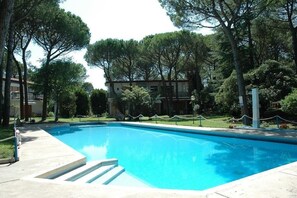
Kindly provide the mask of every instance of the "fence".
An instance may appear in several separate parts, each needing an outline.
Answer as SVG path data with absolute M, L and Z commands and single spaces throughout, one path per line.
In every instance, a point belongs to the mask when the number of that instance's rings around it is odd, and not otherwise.
M 195 124 L 194 123 L 198 121 L 198 126 L 202 127 L 207 120 L 208 123 L 212 122 L 214 123 L 219 121 L 208 119 L 201 115 L 189 117 L 183 116 L 175 115 L 171 117 L 166 117 L 155 114 L 154 116 L 148 117 L 148 120 L 154 121 L 157 124 L 161 122 L 175 122 L 176 126 L 181 121 L 192 121 L 193 126 Z M 282 129 L 286 129 L 289 128 L 289 124 L 293 125 L 293 126 L 297 125 L 297 122 L 286 119 L 278 115 L 275 116 L 267 118 L 264 118 L 260 119 L 262 129 L 263 128 L 269 128 L 269 125 L 276 125 L 276 128 Z M 250 127 L 249 125 L 245 125 L 242 123 L 252 123 L 252 117 L 245 115 L 241 116 L 243 117 L 238 118 L 234 118 L 234 117 L 224 121 L 229 124 L 229 128 L 234 128 L 236 124 L 241 124 L 246 127 Z M 128 115 L 129 120 L 140 121 L 145 121 L 147 117 L 146 117 L 141 114 L 140 115 L 133 117 L 135 116 Z

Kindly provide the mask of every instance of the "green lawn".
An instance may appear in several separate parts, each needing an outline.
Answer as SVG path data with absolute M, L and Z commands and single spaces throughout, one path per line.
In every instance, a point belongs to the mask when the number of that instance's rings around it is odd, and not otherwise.
M 244 127 L 243 123 L 241 121 L 237 122 L 233 122 L 227 121 L 231 119 L 228 117 L 219 117 L 211 118 L 213 117 L 209 117 L 200 121 L 200 120 L 196 118 L 193 125 L 193 120 L 189 120 L 167 119 L 154 119 L 150 121 L 145 121 L 143 122 L 147 122 L 159 124 L 168 124 L 186 126 L 208 127 L 213 128 L 237 128 Z M 261 122 L 260 127 L 261 128 L 265 128 L 276 129 L 278 128 L 296 130 L 297 126 L 292 124 L 280 124 L 279 126 L 274 122 L 266 123 L 268 122 Z M 284 126 L 284 128 L 281 127 Z
M 185 126 L 191 126 L 200 127 L 221 128 L 225 128 L 242 127 L 243 125 L 242 121 L 236 122 L 237 123 L 231 122 L 230 123 L 231 117 L 225 116 L 219 116 L 215 115 L 209 116 L 202 116 L 201 119 L 197 116 L 195 118 L 193 123 L 193 119 L 192 115 L 183 115 L 181 116 L 171 118 L 167 116 L 162 116 L 154 117 L 148 118 L 150 117 L 142 117 L 136 122 L 145 122 L 157 124 L 167 124 Z M 82 122 L 115 121 L 115 119 L 113 118 L 99 117 L 82 117 L 80 118 L 59 118 L 59 123 L 65 123 Z M 271 121 L 272 122 L 265 122 L 261 123 L 261 128 L 277 128 L 277 126 L 275 122 Z M 41 121 L 41 117 L 36 117 L 32 119 L 34 119 L 36 123 L 40 122 Z M 292 125 L 293 124 L 289 124 L 287 125 L 289 129 L 296 129 L 296 126 Z M 54 122 L 54 118 L 50 117 L 44 122 Z
M 139 118 L 141 119 L 136 122 L 145 122 L 159 124 L 168 124 L 186 126 L 199 126 L 200 122 L 199 118 L 195 118 L 193 123 L 192 115 L 185 115 L 175 118 L 170 118 L 167 116 L 158 116 L 158 118 L 153 118 L 145 117 Z M 209 117 L 204 117 L 201 119 L 201 123 L 202 127 L 223 128 L 228 128 L 231 124 L 232 126 L 236 125 L 229 122 L 227 121 L 230 120 L 230 117 L 224 116 L 207 116 Z M 83 117 L 79 118 L 59 118 L 58 122 L 61 123 L 68 123 L 83 122 L 114 121 L 115 121 L 115 118 L 99 117 Z M 39 117 L 34 117 L 35 123 L 39 123 L 42 119 Z M 53 117 L 49 117 L 45 122 L 54 122 L 54 118 Z M 128 118 L 125 119 L 128 120 Z
M 196 117 L 193 121 L 192 117 L 188 116 L 183 116 L 172 118 L 167 117 L 169 116 L 160 116 L 162 117 L 154 118 L 154 117 L 150 120 L 147 118 L 141 118 L 142 123 L 143 122 L 146 122 L 158 124 L 168 124 L 173 125 L 188 126 L 201 127 L 222 128 L 229 128 L 230 125 L 234 125 L 231 123 L 226 121 L 230 119 L 229 118 L 225 116 L 218 116 L 204 117 L 198 118 Z
M 14 139 L 12 139 L 2 142 L 0 142 L 0 159 L 3 158 L 9 158 L 13 157 L 14 153 Z M 14 134 L 13 127 L 6 128 L 0 127 L 0 140 L 2 140 L 9 137 L 14 136 Z

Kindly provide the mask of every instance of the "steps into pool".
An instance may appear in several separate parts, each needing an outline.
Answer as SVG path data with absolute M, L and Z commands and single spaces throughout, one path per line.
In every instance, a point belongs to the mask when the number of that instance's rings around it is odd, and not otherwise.
M 125 170 L 124 168 L 118 165 L 118 160 L 116 159 L 110 159 L 106 160 L 96 161 L 86 163 L 86 164 L 72 170 L 66 172 L 53 179 L 57 181 L 70 181 L 78 183 L 90 183 L 103 184 L 107 184 L 109 183 L 123 173 Z

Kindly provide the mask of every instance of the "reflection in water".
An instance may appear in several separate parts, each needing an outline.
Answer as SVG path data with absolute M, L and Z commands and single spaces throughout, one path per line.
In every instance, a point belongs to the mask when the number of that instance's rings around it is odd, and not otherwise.
M 219 185 L 288 163 L 292 162 L 297 160 L 297 146 L 276 143 L 211 136 L 188 134 L 173 132 L 169 133 L 162 130 L 158 130 L 142 128 L 117 126 L 98 127 L 94 126 L 81 128 L 77 127 L 70 127 L 70 132 L 63 133 L 51 132 L 54 136 L 83 154 L 87 157 L 88 161 L 110 158 L 117 158 L 119 162 L 129 173 L 153 186 L 160 188 L 185 189 L 202 190 Z
M 102 146 L 88 145 L 89 146 L 84 146 L 81 151 L 81 153 L 87 156 L 88 156 L 88 160 L 91 161 L 92 161 L 100 159 L 106 159 L 107 147 L 106 145 Z

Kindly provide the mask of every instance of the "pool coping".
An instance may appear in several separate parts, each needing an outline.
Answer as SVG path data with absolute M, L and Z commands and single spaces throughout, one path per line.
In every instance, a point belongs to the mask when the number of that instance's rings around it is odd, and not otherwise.
M 276 142 L 283 143 L 293 144 L 297 144 L 297 135 L 297 131 L 291 131 L 277 130 L 282 133 L 276 133 L 276 130 L 272 130 L 256 129 L 250 128 L 246 129 L 242 128 L 229 129 L 219 128 L 205 128 L 201 127 L 197 128 L 194 127 L 170 125 L 153 125 L 145 123 L 130 123 L 124 122 L 120 124 L 122 124 L 128 126 L 139 126 L 139 125 L 143 127 L 161 129 L 168 129 L 179 132 L 181 131 L 187 133 L 207 135 L 215 136 L 230 137 L 246 139 L 255 140 Z M 294 133 L 296 133 L 293 137 L 292 134 Z M 287 134 L 291 134 L 291 136 L 289 135 Z M 282 135 L 286 135 L 285 137 Z
M 13 179 L 9 178 L 9 173 L 19 172 L 19 169 L 25 169 L 30 168 L 30 165 L 22 161 L 22 154 L 29 153 L 37 153 L 36 148 L 43 146 L 34 143 L 34 140 L 28 142 L 21 146 L 20 162 L 15 163 L 10 165 L 9 168 L 0 166 L 0 176 L 3 171 L 8 172 L 0 181 L 0 185 L 5 186 L 5 190 L 0 192 L 0 196 L 4 193 L 3 195 L 13 195 L 17 197 L 31 197 L 43 191 L 39 186 L 47 187 L 48 186 L 54 186 L 50 189 L 47 189 L 49 195 L 42 194 L 41 198 L 50 195 L 60 196 L 62 191 L 64 196 L 69 197 L 75 195 L 81 197 L 91 197 L 99 194 L 106 197 L 113 197 L 116 195 L 121 195 L 121 197 L 150 197 L 156 195 L 159 197 L 237 197 L 281 197 L 296 196 L 297 192 L 297 166 L 297 162 L 286 165 L 257 174 L 216 187 L 207 190 L 201 191 L 175 190 L 148 188 L 122 187 L 116 186 L 104 186 L 92 184 L 80 185 L 68 182 L 57 182 L 45 179 L 35 178 L 39 175 L 48 171 L 52 168 L 54 169 L 85 158 L 79 154 L 74 150 L 50 135 L 46 132 L 36 125 L 22 128 L 21 131 L 22 135 L 25 139 L 35 133 L 40 134 L 40 139 L 45 138 L 47 142 L 54 142 L 55 147 L 69 151 L 69 158 L 62 159 L 59 155 L 55 157 L 54 148 L 47 148 L 48 153 L 46 154 L 48 158 L 53 165 L 43 164 L 44 166 L 38 167 L 36 171 L 32 174 L 21 173 L 23 174 Z M 30 159 L 36 164 L 41 163 L 39 159 Z M 21 189 L 13 188 L 19 184 L 23 185 Z M 201 129 L 211 131 L 214 129 L 205 128 Z M 132 123 L 135 125 L 143 124 L 145 123 Z M 183 128 L 194 129 L 190 127 L 181 127 Z M 168 127 L 165 124 L 161 127 Z M 120 123 L 126 124 L 125 121 Z M 221 130 L 226 132 L 226 129 Z

